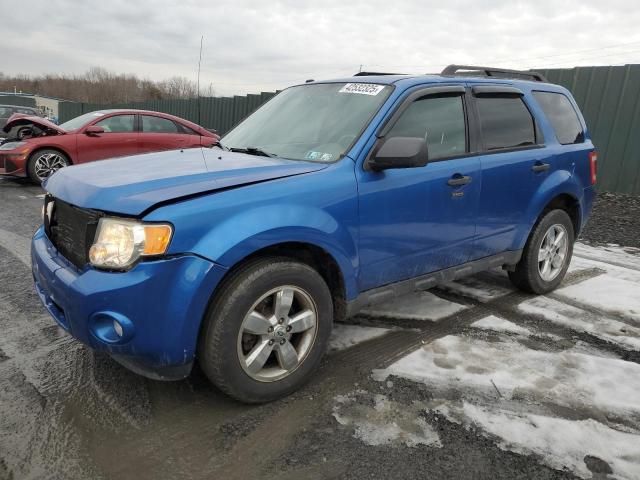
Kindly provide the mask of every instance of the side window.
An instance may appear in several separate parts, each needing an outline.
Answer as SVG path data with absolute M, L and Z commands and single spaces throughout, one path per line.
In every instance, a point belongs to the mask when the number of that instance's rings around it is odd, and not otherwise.
M 105 132 L 114 133 L 119 133 L 134 132 L 134 123 L 135 115 L 116 115 L 100 121 L 95 124 L 96 125 L 104 128 Z
M 476 100 L 481 130 L 486 150 L 506 149 L 536 144 L 534 119 L 520 96 L 478 96 Z
M 560 144 L 567 144 L 582 143 L 584 140 L 583 130 L 577 114 L 575 110 L 566 96 L 560 93 L 536 91 L 533 94 L 553 128 Z
M 140 118 L 142 118 L 142 132 L 147 133 L 182 133 L 182 131 L 178 129 L 178 126 L 172 121 L 164 118 L 152 116 L 144 115 Z
M 421 137 L 427 140 L 429 159 L 434 160 L 466 153 L 466 137 L 465 116 L 462 96 L 431 96 L 417 100 L 408 107 L 389 132 L 386 138 L 397 137 Z

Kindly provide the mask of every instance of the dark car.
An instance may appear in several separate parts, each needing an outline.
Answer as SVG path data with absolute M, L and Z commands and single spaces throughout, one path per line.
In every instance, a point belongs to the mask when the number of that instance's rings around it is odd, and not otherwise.
M 16 130 L 12 132 L 6 133 L 2 130 L 6 124 L 9 118 L 15 114 L 19 114 L 31 116 L 40 116 L 40 112 L 35 108 L 22 106 L 10 105 L 0 105 L 0 137 L 20 137 L 20 132 Z
M 368 306 L 491 268 L 503 267 L 517 288 L 542 295 L 558 287 L 569 267 L 575 242 L 589 216 L 595 192 L 597 154 L 577 104 L 568 89 L 548 83 L 541 74 L 451 65 L 439 75 L 370 75 L 301 84 L 282 91 L 223 137 L 216 148 L 157 153 L 135 162 L 119 159 L 61 170 L 47 180 L 42 225 L 32 240 L 32 269 L 38 295 L 57 323 L 80 341 L 150 378 L 177 379 L 188 375 L 195 361 L 219 389 L 244 402 L 265 402 L 293 392 L 305 382 L 320 363 L 334 323 Z
M 214 145 L 219 140 L 218 135 L 198 125 L 181 118 L 159 112 L 122 109 L 124 110 L 104 110 L 87 113 L 59 125 L 38 116 L 19 114 L 14 114 L 6 123 L 4 130 L 8 132 L 17 127 L 29 128 L 29 133 L 26 137 L 10 139 L 0 146 L 0 175 L 27 176 L 35 183 L 39 184 L 57 170 L 68 165 L 84 163 L 109 158 L 127 156 L 143 153 Z

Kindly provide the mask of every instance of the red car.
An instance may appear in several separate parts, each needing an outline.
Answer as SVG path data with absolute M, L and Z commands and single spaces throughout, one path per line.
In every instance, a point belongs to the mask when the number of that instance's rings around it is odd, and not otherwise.
M 82 115 L 60 125 L 55 124 L 43 118 L 18 114 L 11 115 L 4 127 L 5 133 L 20 125 L 30 125 L 26 135 L 21 138 L 11 139 L 0 145 L 0 175 L 27 176 L 34 182 L 39 184 L 57 170 L 65 166 L 109 158 L 166 150 L 207 146 L 211 146 L 219 140 L 218 135 L 196 124 L 174 116 L 157 112 L 137 110 L 101 110 Z

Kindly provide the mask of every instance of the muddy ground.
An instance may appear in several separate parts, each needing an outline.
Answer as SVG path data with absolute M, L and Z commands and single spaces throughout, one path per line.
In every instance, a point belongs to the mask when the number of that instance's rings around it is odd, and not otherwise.
M 532 297 L 512 290 L 500 272 L 486 273 L 467 283 L 434 290 L 427 297 L 410 300 L 416 312 L 393 315 L 394 307 L 349 319 L 349 323 L 366 335 L 354 335 L 348 326 L 309 385 L 289 398 L 263 406 L 246 406 L 233 401 L 214 389 L 197 370 L 185 381 L 169 383 L 148 380 L 131 373 L 103 355 L 96 354 L 74 341 L 52 323 L 33 290 L 29 262 L 29 238 L 39 223 L 42 190 L 19 181 L 0 179 L 0 448 L 0 479 L 99 479 L 218 478 L 233 479 L 368 478 L 509 479 L 607 478 L 619 465 L 597 451 L 584 451 L 583 465 L 551 461 L 543 450 L 530 449 L 436 405 L 483 401 L 483 409 L 501 403 L 501 410 L 515 402 L 539 413 L 553 400 L 557 403 L 546 414 L 577 422 L 593 417 L 606 424 L 611 414 L 601 409 L 597 415 L 586 405 L 575 406 L 551 399 L 508 394 L 497 377 L 495 395 L 462 384 L 444 385 L 392 373 L 371 374 L 389 368 L 412 352 L 428 350 L 449 338 L 466 338 L 552 353 L 579 348 L 598 358 L 609 358 L 635 365 L 640 357 L 638 350 L 598 334 L 548 321 L 542 316 L 524 312 L 518 306 Z M 607 271 L 603 258 L 571 271 L 564 286 L 592 280 Z M 473 324 L 492 315 L 535 333 L 523 334 L 482 331 Z M 592 315 L 610 315 L 630 326 L 640 322 L 626 311 L 615 311 L 571 301 L 575 308 L 582 306 Z M 618 421 L 615 425 L 631 435 L 638 431 L 637 421 Z M 605 242 L 615 241 L 615 233 L 597 225 L 590 231 L 608 231 Z M 428 316 L 439 307 L 443 312 L 434 319 Z M 584 250 L 583 261 L 594 254 Z M 620 251 L 617 263 L 626 264 Z M 630 223 L 638 231 L 638 218 Z M 474 293 L 472 286 L 485 285 Z

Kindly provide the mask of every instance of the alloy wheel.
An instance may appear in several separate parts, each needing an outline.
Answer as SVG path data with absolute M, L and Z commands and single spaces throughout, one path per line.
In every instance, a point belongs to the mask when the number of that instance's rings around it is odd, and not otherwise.
M 34 171 L 39 180 L 42 181 L 47 178 L 60 169 L 67 166 L 67 161 L 61 154 L 55 153 L 45 153 L 36 158 L 34 165 Z
M 265 382 L 277 381 L 291 374 L 305 359 L 314 345 L 317 332 L 317 308 L 311 296 L 299 287 L 287 285 L 276 288 L 263 295 L 251 308 L 242 322 L 237 341 L 237 352 L 243 370 L 254 380 Z
M 538 255 L 538 268 L 540 276 L 544 281 L 549 282 L 555 279 L 563 269 L 567 256 L 569 244 L 568 243 L 568 236 L 566 228 L 560 224 L 555 224 L 548 229 L 543 238 Z

